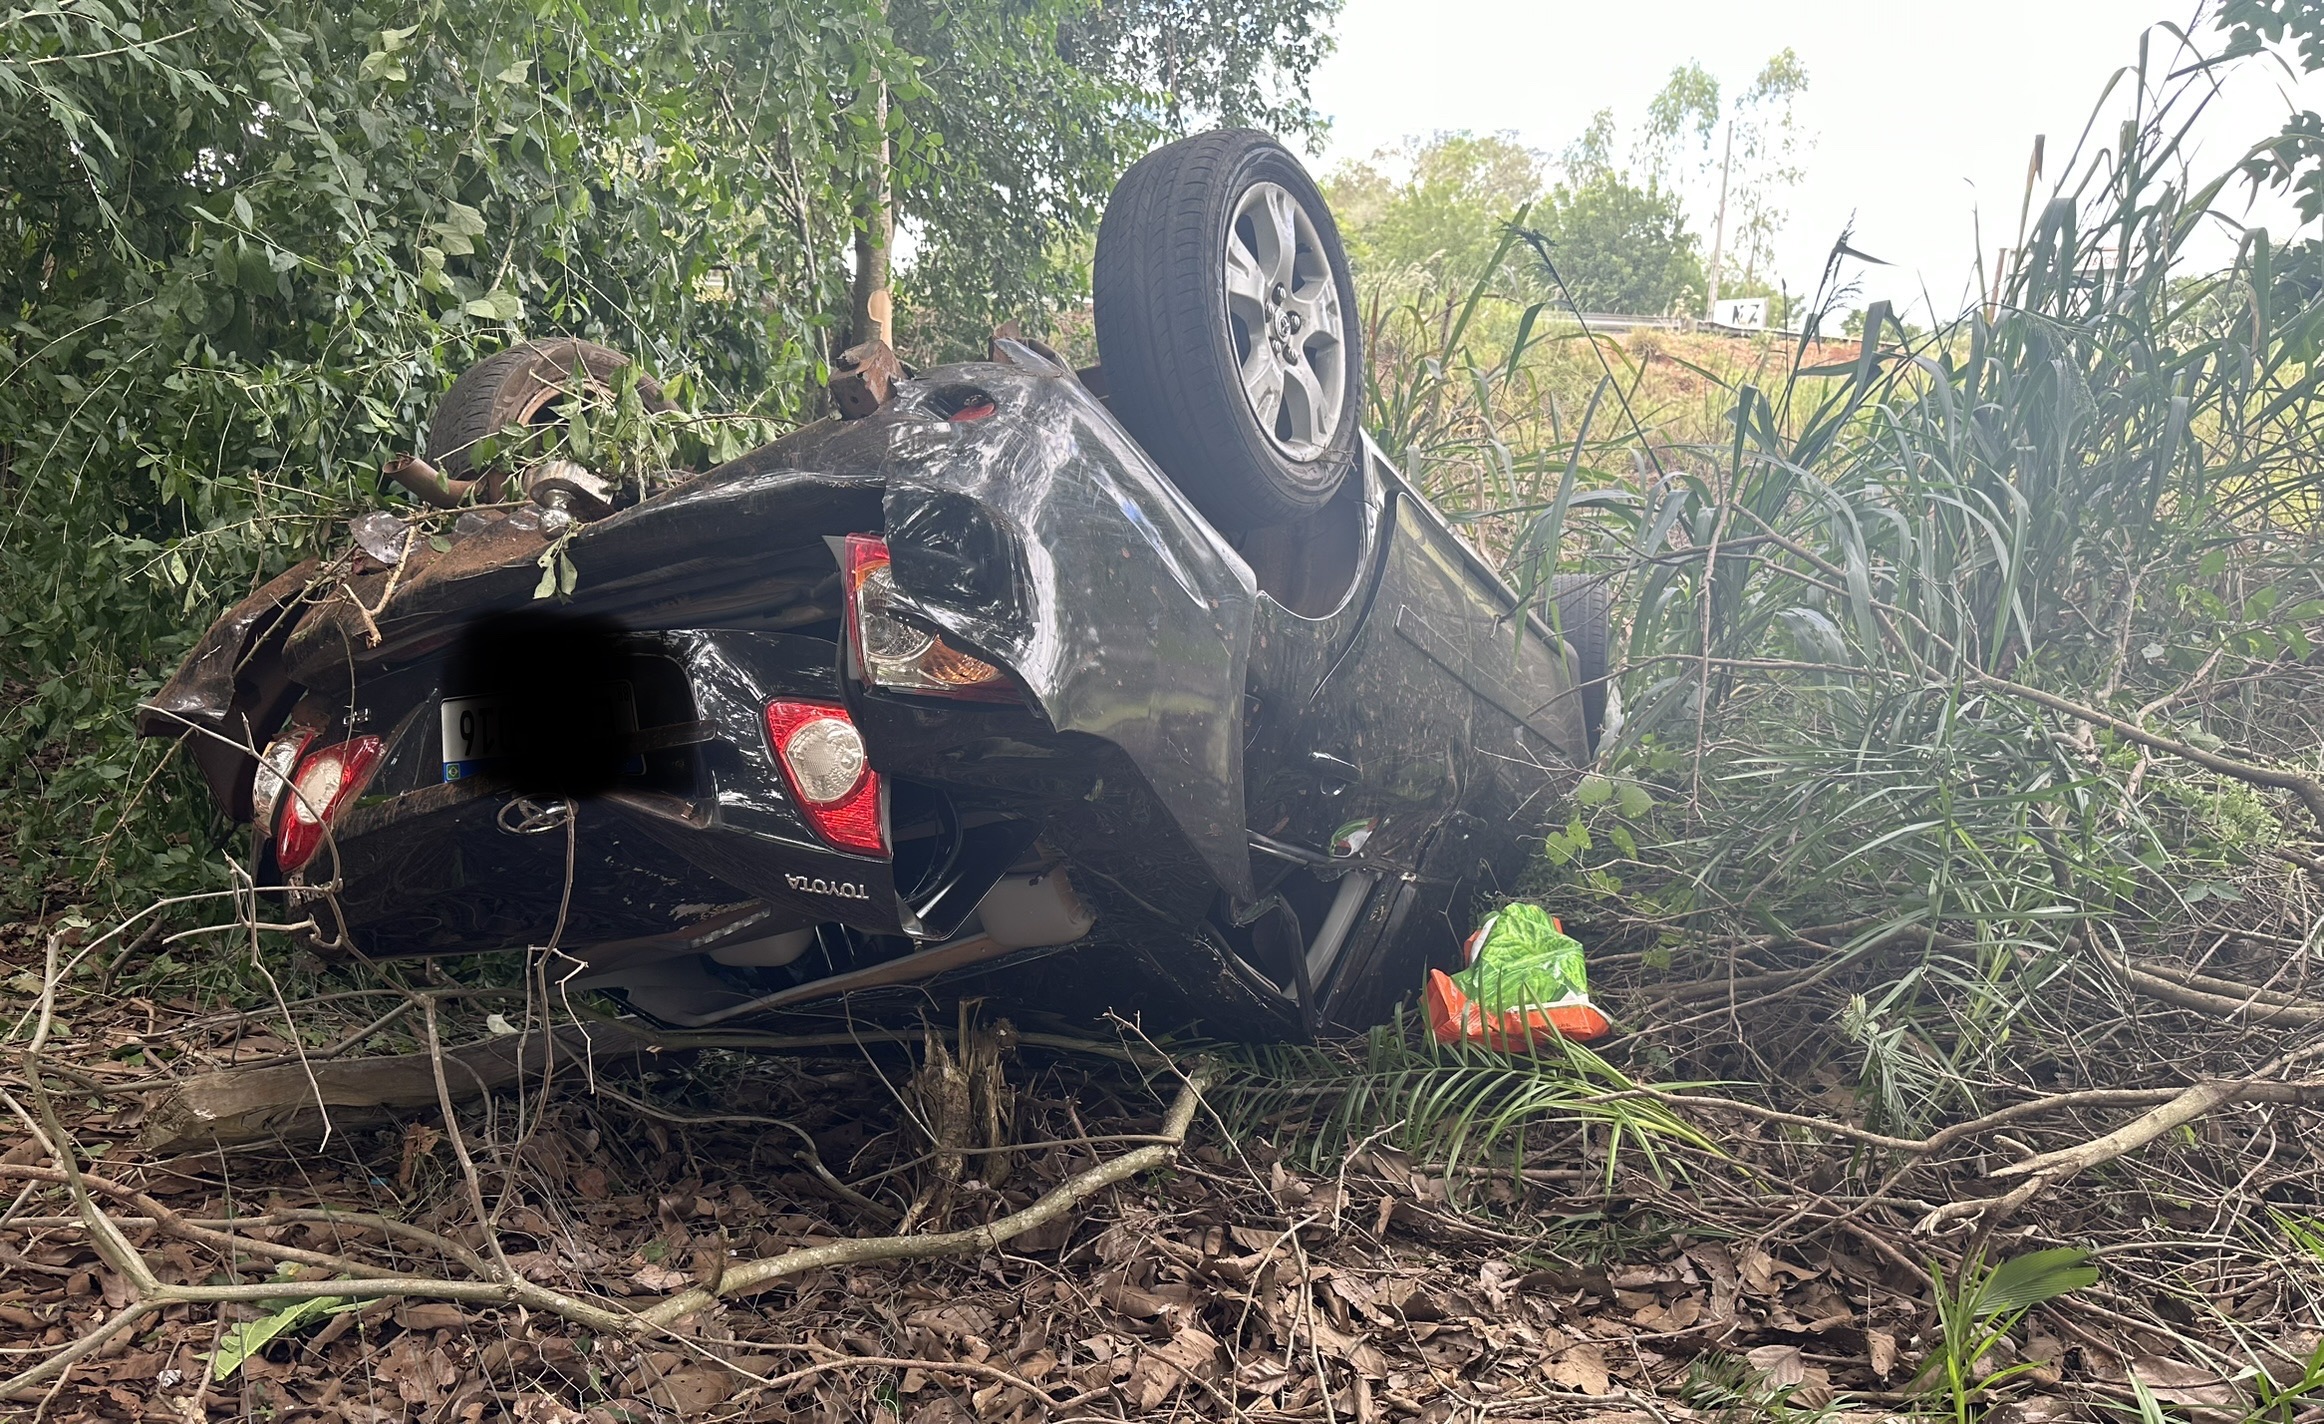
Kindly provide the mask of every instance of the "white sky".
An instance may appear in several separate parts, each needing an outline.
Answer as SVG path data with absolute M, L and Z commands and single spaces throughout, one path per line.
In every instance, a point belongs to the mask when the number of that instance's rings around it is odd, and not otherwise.
M 2113 70 L 2136 61 L 2140 30 L 2164 17 L 2187 19 L 2193 0 L 1946 0 L 1942 3 L 1871 5 L 1827 0 L 1346 0 L 1335 53 L 1318 68 L 1312 97 L 1333 126 L 1318 169 L 1436 130 L 1513 131 L 1520 141 L 1555 156 L 1603 106 L 1615 109 L 1626 157 L 1633 126 L 1672 68 L 1699 59 L 1730 97 L 1747 85 L 1768 56 L 1787 45 L 1799 52 L 1811 80 L 1796 112 L 1814 141 L 1778 253 L 1778 271 L 1794 292 L 1812 288 L 1831 243 L 1854 214 L 1857 248 L 1894 265 L 1863 271 L 1864 300 L 1885 297 L 1926 323 L 1923 288 L 1946 316 L 1966 303 L 1979 216 L 1987 252 L 2014 239 L 2032 136 L 2048 135 L 2048 178 L 2056 178 Z M 2246 61 L 2202 120 L 2197 166 L 2206 177 L 2278 127 L 2295 94 L 2306 107 L 2324 108 L 2324 78 L 2295 79 L 2267 61 Z M 2280 242 L 2293 235 L 2289 205 L 2268 201 L 2252 214 Z M 2158 74 L 2179 51 L 2159 32 L 2151 44 Z M 2213 240 L 2208 255 L 2226 256 L 2228 239 Z M 1695 220 L 1708 248 L 1708 213 Z

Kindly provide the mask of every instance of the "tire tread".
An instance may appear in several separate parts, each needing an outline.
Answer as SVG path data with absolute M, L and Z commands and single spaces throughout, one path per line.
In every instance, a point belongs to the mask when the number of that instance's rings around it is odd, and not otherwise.
M 464 371 L 440 399 L 430 417 L 425 444 L 427 461 L 448 479 L 468 479 L 475 473 L 471 451 L 476 443 L 514 421 L 540 385 L 569 381 L 577 364 L 593 382 L 607 383 L 630 359 L 619 351 L 578 338 L 558 337 L 526 341 L 489 356 Z M 667 409 L 656 384 L 647 378 L 639 382 L 648 409 Z
M 1116 189 L 1100 225 L 1093 283 L 1099 342 L 1114 410 L 1127 428 L 1214 524 L 1231 531 L 1297 519 L 1322 506 L 1356 463 L 1361 412 L 1361 336 L 1335 225 L 1303 168 L 1270 136 L 1252 129 L 1208 132 L 1158 149 L 1131 166 Z M 1224 214 L 1250 180 L 1250 170 L 1272 166 L 1263 176 L 1301 194 L 1332 256 L 1346 315 L 1350 384 L 1342 429 L 1322 458 L 1300 467 L 1282 459 L 1248 413 L 1246 398 L 1221 355 L 1217 278 L 1212 269 Z
M 1559 574 L 1552 577 L 1549 595 L 1555 606 L 1560 634 L 1574 652 L 1588 747 L 1594 756 L 1602 732 L 1608 701 L 1611 590 L 1603 576 L 1588 574 Z

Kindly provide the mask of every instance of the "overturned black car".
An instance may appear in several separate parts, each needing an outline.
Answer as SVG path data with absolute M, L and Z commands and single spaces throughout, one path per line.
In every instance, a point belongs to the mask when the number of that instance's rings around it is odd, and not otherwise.
M 229 612 L 141 716 L 149 735 L 185 737 L 226 812 L 255 826 L 256 873 L 315 919 L 317 946 L 376 958 L 553 946 L 561 977 L 673 1025 L 908 1013 L 964 994 L 1079 1018 L 1107 1010 L 1226 1037 L 1292 1037 L 1375 1022 L 1456 949 L 1474 899 L 1512 886 L 1526 848 L 1591 755 L 1603 707 L 1605 608 L 1586 584 L 1535 614 L 1360 435 L 1361 355 L 1346 262 L 1329 214 L 1297 160 L 1263 134 L 1224 130 L 1162 148 L 1126 174 L 1099 232 L 1095 298 L 1101 367 L 1076 373 L 1035 343 L 996 339 L 992 360 L 858 382 L 838 415 L 628 505 L 567 462 L 496 474 L 468 458 L 494 430 L 555 419 L 558 399 L 619 369 L 622 357 L 572 340 L 533 343 L 484 362 L 447 393 L 428 438 L 435 495 L 474 502 L 452 535 L 380 540 L 330 566 L 293 569 Z M 546 555 L 578 572 L 568 597 L 536 601 Z

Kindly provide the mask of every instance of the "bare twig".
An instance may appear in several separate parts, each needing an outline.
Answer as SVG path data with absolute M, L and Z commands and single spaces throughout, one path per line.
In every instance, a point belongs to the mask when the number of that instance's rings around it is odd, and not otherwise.
M 2275 1074 L 2289 1065 L 2324 1053 L 2324 1044 L 2293 1054 L 2284 1055 L 2255 1074 L 2243 1079 L 2207 1081 L 2195 1084 L 2158 1107 L 2107 1134 L 2072 1148 L 2046 1153 L 1994 1169 L 1993 1177 L 2033 1176 L 2059 1183 L 2086 1169 L 2132 1152 L 2169 1132 L 2225 1106 L 2245 1100 L 2271 1084 Z M 2324 1084 L 2287 1086 L 2324 1088 Z
M 1014 1387 L 1045 1408 L 1054 1408 L 1056 1403 L 1046 1391 L 1020 1376 L 994 1366 L 965 1361 L 938 1361 L 907 1357 L 871 1356 L 844 1356 L 825 1360 L 767 1379 L 744 1392 L 750 1394 L 784 1389 L 795 1383 L 832 1371 L 850 1368 L 874 1368 L 917 1369 L 933 1374 L 955 1374 L 991 1380 Z
M 1024 1208 L 978 1228 L 926 1236 L 862 1238 L 814 1246 L 727 1267 L 711 1287 L 690 1289 L 639 1310 L 565 1294 L 525 1281 L 495 1252 L 490 1262 L 433 1234 L 376 1218 L 325 1212 L 271 1213 L 271 1217 L 366 1225 L 424 1241 L 490 1279 L 462 1280 L 388 1274 L 322 1253 L 274 1245 L 196 1225 L 136 1189 L 81 1173 L 64 1157 L 59 1168 L 7 1167 L 1 1175 L 66 1184 L 73 1189 L 93 1241 L 114 1241 L 125 1258 L 118 1266 L 136 1291 L 136 1300 L 96 1332 L 0 1383 L 0 1398 L 22 1398 L 62 1377 L 71 1367 L 144 1316 L 170 1304 L 219 1304 L 323 1298 L 358 1300 L 413 1298 L 525 1307 L 602 1333 L 638 1337 L 662 1335 L 673 1325 L 725 1299 L 804 1271 L 867 1261 L 921 1259 L 987 1250 L 1063 1214 L 1099 1191 L 1173 1159 L 1185 1139 L 1209 1075 L 1199 1070 L 1188 1078 L 1166 1114 L 1161 1140 L 1072 1176 Z M 94 1202 L 98 1192 L 127 1201 L 170 1233 L 222 1249 L 323 1266 L 343 1273 L 336 1279 L 183 1286 L 160 1282 Z M 480 1210 L 480 1183 L 471 1175 L 471 1206 Z
M 642 1312 L 640 1317 L 656 1325 L 672 1324 L 713 1305 L 720 1298 L 751 1293 L 778 1280 L 810 1270 L 874 1261 L 916 1259 L 987 1250 L 1061 1215 L 1096 1192 L 1176 1158 L 1210 1077 L 1206 1070 L 1192 1073 L 1167 1112 L 1161 1134 L 1165 1141 L 1135 1150 L 1070 1177 L 1025 1207 L 982 1226 L 931 1235 L 860 1238 L 797 1249 L 781 1255 L 728 1266 L 716 1293 L 698 1288 L 685 1291 Z

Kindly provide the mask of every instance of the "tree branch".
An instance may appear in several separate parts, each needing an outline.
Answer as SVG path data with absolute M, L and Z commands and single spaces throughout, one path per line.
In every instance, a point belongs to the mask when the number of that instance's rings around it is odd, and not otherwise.
M 834 1266 L 888 1260 L 916 1259 L 986 1250 L 1057 1217 L 1094 1193 L 1177 1157 L 1210 1076 L 1206 1069 L 1190 1074 L 1169 1109 L 1160 1134 L 1162 1140 L 1076 1174 L 1020 1210 L 981 1226 L 934 1235 L 860 1238 L 793 1250 L 778 1256 L 728 1266 L 715 1291 L 693 1288 L 641 1312 L 641 1318 L 655 1325 L 669 1325 L 716 1303 L 721 1298 L 750 1293 L 790 1275 Z

